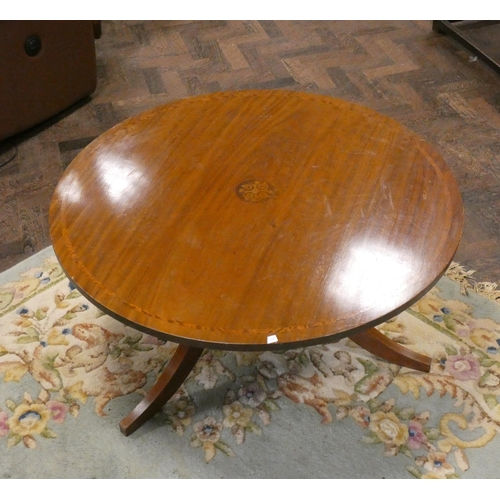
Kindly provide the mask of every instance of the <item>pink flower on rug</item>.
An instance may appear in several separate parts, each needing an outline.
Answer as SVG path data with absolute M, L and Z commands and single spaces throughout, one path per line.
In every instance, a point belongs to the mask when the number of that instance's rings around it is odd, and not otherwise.
M 240 389 L 238 393 L 239 399 L 240 402 L 251 407 L 256 407 L 262 403 L 266 398 L 267 396 L 265 392 L 258 384 L 254 383 Z
M 5 411 L 0 411 L 0 436 L 6 436 L 9 432 L 10 431 L 8 423 L 8 415 Z
M 176 400 L 171 400 L 169 404 L 165 406 L 163 411 L 167 414 L 168 420 L 179 435 L 182 435 L 186 429 L 192 422 L 192 417 L 195 413 L 195 408 L 191 401 L 187 398 L 180 398 Z
M 192 426 L 194 433 L 191 437 L 191 446 L 197 448 L 202 447 L 204 452 L 206 463 L 210 462 L 215 456 L 217 449 L 221 450 L 229 456 L 234 456 L 234 452 L 224 443 L 220 439 L 221 431 L 223 426 L 212 417 L 207 417 L 202 421 L 198 422 Z
M 51 419 L 57 423 L 63 423 L 65 419 L 66 414 L 68 410 L 67 406 L 60 402 L 56 401 L 48 401 L 45 406 L 50 410 L 51 414 Z
M 439 452 L 434 452 L 429 454 L 425 457 L 418 457 L 416 460 L 417 465 L 425 467 L 423 468 L 429 472 L 421 478 L 444 478 L 455 473 L 455 469 L 447 460 L 447 454 Z
M 366 407 L 362 406 L 358 406 L 353 408 L 349 413 L 350 415 L 359 426 L 363 428 L 367 428 L 370 423 L 370 419 L 371 411 Z
M 213 417 L 208 417 L 201 421 L 196 423 L 193 427 L 194 432 L 196 437 L 199 441 L 203 443 L 207 442 L 211 443 L 215 443 L 219 441 L 222 428 L 222 424 L 218 423 Z
M 427 436 L 424 434 L 422 424 L 415 420 L 411 420 L 408 425 L 408 432 L 409 436 L 408 441 L 408 447 L 411 449 L 420 449 L 422 443 L 427 442 Z
M 472 355 L 468 354 L 469 355 L 459 355 L 451 356 L 446 360 L 445 367 L 448 372 L 457 379 L 462 381 L 475 380 L 479 380 L 480 376 L 480 367 L 478 359 Z
M 470 321 L 461 322 L 458 324 L 462 326 L 457 326 L 456 334 L 461 337 L 468 337 L 470 336 L 472 331 L 476 328 L 477 324 L 477 322 L 473 320 L 468 320 Z

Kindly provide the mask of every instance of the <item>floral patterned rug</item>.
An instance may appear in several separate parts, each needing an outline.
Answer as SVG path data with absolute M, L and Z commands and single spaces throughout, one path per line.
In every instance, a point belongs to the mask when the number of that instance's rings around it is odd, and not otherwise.
M 404 313 L 379 327 L 383 333 L 416 351 L 431 356 L 434 360 L 430 374 L 401 368 L 379 360 L 350 341 L 273 353 L 206 351 L 179 392 L 160 413 L 127 439 L 120 434 L 117 423 L 132 409 L 165 366 L 176 347 L 122 325 L 90 305 L 66 279 L 50 247 L 0 276 L 0 477 L 29 478 L 180 477 L 443 478 L 498 478 L 500 414 L 500 295 L 495 284 L 475 283 L 473 275 L 454 263 L 432 291 Z

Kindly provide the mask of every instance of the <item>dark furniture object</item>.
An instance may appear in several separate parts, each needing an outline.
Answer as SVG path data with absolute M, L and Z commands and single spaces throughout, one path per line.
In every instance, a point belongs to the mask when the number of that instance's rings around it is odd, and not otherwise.
M 92 21 L 0 21 L 0 141 L 27 129 L 57 114 L 81 99 L 91 94 L 96 88 L 96 70 L 95 37 L 99 32 L 99 25 Z
M 89 300 L 109 315 L 144 332 L 181 344 L 151 391 L 119 425 L 124 434 L 129 435 L 164 405 L 186 378 L 205 348 L 229 350 L 281 350 L 335 341 L 347 337 L 381 358 L 411 368 L 429 372 L 431 358 L 411 351 L 373 328 L 400 313 L 425 294 L 445 272 L 458 246 L 463 223 L 463 209 L 457 182 L 440 156 L 422 139 L 390 118 L 351 103 L 315 94 L 272 90 L 215 93 L 168 103 L 125 121 L 97 138 L 75 158 L 60 180 L 50 208 L 51 236 L 56 254 L 68 276 Z
M 482 29 L 498 25 L 500 21 L 457 21 L 435 20 L 432 25 L 432 29 L 437 32 L 448 35 L 458 42 L 475 56 L 483 61 L 495 71 L 500 74 L 500 60 L 498 46 L 495 47 L 497 54 L 493 54 L 487 45 L 478 41 L 478 37 L 471 34 L 476 34 Z

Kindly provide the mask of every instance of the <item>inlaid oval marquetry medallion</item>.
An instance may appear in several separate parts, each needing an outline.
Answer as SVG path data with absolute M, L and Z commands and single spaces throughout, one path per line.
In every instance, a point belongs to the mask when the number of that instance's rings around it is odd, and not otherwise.
M 246 180 L 238 185 L 236 189 L 236 193 L 239 198 L 245 202 L 256 203 L 266 201 L 274 197 L 275 195 L 275 189 L 273 185 L 263 180 Z

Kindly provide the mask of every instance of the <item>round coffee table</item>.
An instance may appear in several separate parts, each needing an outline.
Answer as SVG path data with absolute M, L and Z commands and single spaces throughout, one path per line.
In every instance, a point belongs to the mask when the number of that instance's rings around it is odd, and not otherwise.
M 130 434 L 164 405 L 184 381 L 205 347 L 228 350 L 278 350 L 335 341 L 347 336 L 379 357 L 407 367 L 429 371 L 431 359 L 402 347 L 373 328 L 400 313 L 425 294 L 445 272 L 458 246 L 463 222 L 463 210 L 457 183 L 442 159 L 424 140 L 391 119 L 366 108 L 325 96 L 285 90 L 222 92 L 175 101 L 143 113 L 112 128 L 86 147 L 73 161 L 56 188 L 50 210 L 50 229 L 55 252 L 68 277 L 91 302 L 113 317 L 142 331 L 180 345 L 151 391 L 119 425 L 125 435 Z

